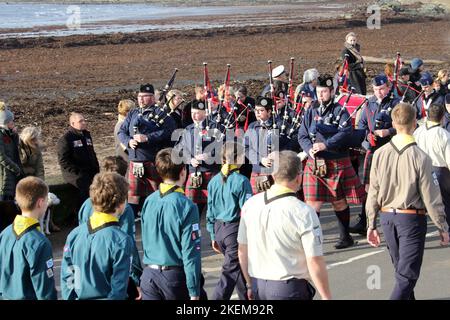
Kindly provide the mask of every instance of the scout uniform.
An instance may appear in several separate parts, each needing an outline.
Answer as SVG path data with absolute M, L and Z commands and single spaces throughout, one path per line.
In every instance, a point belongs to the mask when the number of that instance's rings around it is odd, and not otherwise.
M 29 217 L 18 215 L 12 224 L 3 231 L 0 235 L 0 299 L 9 300 L 56 300 L 57 296 L 54 277 L 54 264 L 52 254 L 52 248 L 50 242 L 41 231 L 39 225 L 39 221 Z
M 424 250 L 427 221 L 425 213 L 427 212 L 440 231 L 447 232 L 448 228 L 438 182 L 432 170 L 432 160 L 415 144 L 413 136 L 396 134 L 390 142 L 379 149 L 374 153 L 370 177 L 370 186 L 366 205 L 368 217 L 369 228 L 376 229 L 376 219 L 379 213 L 385 239 L 394 265 L 396 282 L 390 299 L 414 299 L 414 288 L 419 276 Z M 398 174 L 399 167 L 404 174 Z
M 123 300 L 127 299 L 127 288 L 131 265 L 133 242 L 130 236 L 120 229 L 119 220 L 114 215 L 98 212 L 94 212 L 87 222 L 74 229 L 68 236 L 65 244 L 61 268 L 61 287 L 63 300 L 89 300 L 94 299 Z
M 328 104 L 312 106 L 307 110 L 298 134 L 298 141 L 301 147 L 308 155 L 308 159 L 306 165 L 303 178 L 303 190 L 306 201 L 333 202 L 344 199 L 350 202 L 360 204 L 365 200 L 365 191 L 358 178 L 351 163 L 349 155 L 348 141 L 351 140 L 353 131 L 348 111 L 338 104 L 331 99 Z M 343 248 L 353 244 L 353 240 L 349 234 L 349 207 L 344 210 L 336 213 L 339 223 L 340 239 L 335 248 Z M 309 152 L 317 141 L 326 144 L 326 150 L 317 153 L 314 160 L 309 156 Z M 319 86 L 332 88 L 333 84 L 332 78 L 328 76 L 319 77 Z
M 133 245 L 132 250 L 132 254 L 133 258 L 130 276 L 135 284 L 139 288 L 140 278 L 142 274 L 142 269 L 141 262 L 135 240 L 135 234 L 136 230 L 135 223 L 135 219 L 133 211 L 130 205 L 126 204 L 124 212 L 120 215 L 119 219 L 119 223 L 120 229 L 130 236 L 132 240 Z M 83 204 L 79 211 L 78 215 L 79 225 L 87 223 L 94 212 L 92 201 L 89 197 Z
M 197 204 L 202 205 L 207 204 L 207 186 L 212 177 L 219 171 L 219 166 L 215 163 L 214 158 L 216 155 L 215 149 L 221 146 L 222 139 L 219 128 L 222 126 L 214 122 L 208 122 L 210 130 L 206 130 L 207 121 L 206 119 L 199 123 L 194 123 L 186 127 L 185 131 L 179 143 L 176 147 L 177 150 L 182 150 L 185 163 L 189 163 L 189 174 L 186 185 L 185 192 L 187 197 Z M 190 163 L 191 158 L 203 153 L 207 153 L 209 160 L 201 161 L 198 167 L 194 168 Z M 197 101 L 192 104 L 192 109 L 205 110 L 206 106 L 202 101 Z M 201 177 L 199 181 L 197 177 Z M 210 161 L 213 163 L 208 163 Z
M 432 160 L 433 169 L 437 177 L 447 218 L 447 223 L 450 224 L 450 144 L 450 133 L 443 128 L 442 128 L 440 123 L 435 123 L 430 121 L 426 121 L 425 125 L 418 127 L 414 133 L 414 137 L 418 145 L 425 153 L 429 155 Z
M 239 173 L 239 169 L 237 166 L 224 164 L 220 173 L 213 177 L 208 186 L 207 230 L 210 234 L 211 240 L 217 241 L 221 251 L 225 256 L 222 268 L 222 272 L 213 296 L 213 300 L 229 300 L 236 285 L 236 288 L 240 300 L 247 300 L 247 291 L 244 278 L 239 265 L 237 236 L 240 218 L 240 211 L 245 202 L 253 195 L 252 190 L 249 180 Z
M 142 212 L 142 241 L 144 253 L 143 261 L 146 267 L 141 278 L 141 288 L 144 300 L 187 300 L 191 297 L 201 295 L 201 237 L 199 215 L 198 210 L 194 203 L 185 196 L 183 191 L 179 186 L 161 183 L 158 191 L 149 196 L 145 201 Z
M 319 220 L 314 210 L 309 206 L 297 199 L 295 191 L 285 187 L 275 184 L 269 190 L 254 196 L 245 203 L 242 209 L 241 220 L 238 235 L 238 243 L 248 245 L 248 271 L 252 281 L 252 290 L 257 300 L 312 300 L 315 290 L 310 283 L 310 277 L 306 261 L 307 257 L 323 256 L 322 248 L 323 238 Z
M 143 108 L 137 108 L 130 111 L 120 129 L 118 134 L 120 142 L 127 147 L 130 162 L 129 166 L 128 175 L 129 186 L 128 201 L 132 206 L 136 217 L 137 212 L 147 196 L 156 190 L 158 185 L 161 181 L 156 171 L 154 160 L 158 151 L 166 147 L 167 143 L 170 142 L 172 133 L 176 128 L 175 121 L 163 111 L 154 105 Z M 139 143 L 136 149 L 132 150 L 129 146 L 129 142 L 135 134 L 143 134 L 148 137 L 148 141 L 144 143 Z M 154 94 L 154 89 L 152 85 L 147 84 L 140 87 L 140 92 Z

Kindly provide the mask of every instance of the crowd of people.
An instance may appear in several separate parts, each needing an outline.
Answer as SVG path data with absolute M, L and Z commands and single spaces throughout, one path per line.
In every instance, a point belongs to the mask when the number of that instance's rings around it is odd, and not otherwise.
M 68 131 L 58 140 L 57 155 L 63 178 L 76 192 L 79 224 L 67 237 L 61 265 L 61 293 L 63 299 L 123 299 L 168 300 L 207 299 L 201 267 L 201 216 L 205 218 L 213 250 L 224 256 L 220 277 L 211 299 L 228 301 L 236 289 L 239 299 L 312 299 L 317 289 L 323 300 L 332 298 L 323 252 L 323 237 L 319 213 L 326 202 L 335 210 L 339 233 L 336 250 L 355 246 L 352 234 L 367 235 L 368 242 L 375 247 L 381 243 L 376 220 L 379 215 L 395 270 L 395 286 L 391 299 L 414 299 L 414 288 L 419 276 L 423 256 L 428 213 L 439 231 L 442 245 L 448 244 L 448 224 L 450 220 L 450 87 L 448 70 L 440 70 L 435 77 L 426 70 L 422 60 L 415 57 L 407 67 L 399 58 L 371 81 L 373 95 L 367 98 L 365 65 L 355 33 L 348 33 L 336 75 L 321 74 L 315 69 L 305 70 L 301 84 L 294 88 L 292 77 L 282 65 L 271 70 L 269 83 L 256 98 L 250 97 L 247 87 L 232 88 L 228 82 L 214 90 L 209 83 L 195 88 L 195 98 L 189 102 L 184 93 L 169 86 L 158 92 L 149 82 L 140 86 L 136 102 L 122 99 L 118 106 L 119 117 L 114 129 L 115 154 L 106 158 L 100 167 L 85 117 L 79 113 L 70 114 Z M 16 201 L 21 213 L 0 235 L 0 298 L 5 299 L 57 299 L 51 243 L 40 230 L 39 222 L 48 207 L 48 187 L 45 182 L 40 131 L 35 127 L 24 128 L 18 136 L 11 109 L 0 102 L 0 201 Z M 135 241 L 135 222 L 141 222 L 143 254 L 141 261 Z M 350 227 L 350 203 L 362 205 L 357 223 Z M 359 103 L 352 113 L 346 107 L 353 95 Z M 359 160 L 363 156 L 365 160 L 361 171 Z

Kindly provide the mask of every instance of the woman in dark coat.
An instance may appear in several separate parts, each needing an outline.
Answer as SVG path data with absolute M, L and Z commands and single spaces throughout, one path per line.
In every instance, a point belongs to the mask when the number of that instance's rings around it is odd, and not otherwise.
M 355 93 L 366 95 L 367 92 L 366 87 L 366 81 L 365 83 L 366 76 L 364 68 L 364 61 L 362 56 L 360 53 L 360 46 L 357 42 L 356 34 L 352 32 L 346 35 L 345 49 L 342 52 L 342 59 L 345 59 L 346 55 L 348 55 L 349 75 L 349 87 L 355 87 Z

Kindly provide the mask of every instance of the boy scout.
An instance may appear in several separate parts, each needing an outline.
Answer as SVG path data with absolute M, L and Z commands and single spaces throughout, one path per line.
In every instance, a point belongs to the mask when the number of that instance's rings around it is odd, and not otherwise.
M 184 164 L 175 164 L 172 160 L 172 148 L 160 150 L 156 156 L 156 170 L 164 182 L 159 185 L 159 190 L 151 195 L 145 200 L 142 211 L 142 241 L 144 253 L 143 261 L 147 265 L 141 278 L 141 288 L 144 300 L 199 300 L 201 292 L 201 246 L 199 213 L 196 205 L 184 195 L 182 187 L 186 178 L 186 168 Z
M 43 217 L 47 209 L 47 202 L 48 188 L 44 181 L 36 177 L 28 177 L 20 180 L 16 187 L 16 200 L 23 214 L 16 216 L 14 222 L 0 234 L 0 299 L 23 300 L 47 300 L 56 299 L 56 293 L 53 266 L 52 249 L 50 242 L 41 231 L 39 225 L 39 219 Z
M 278 161 L 273 174 L 275 183 L 270 189 L 251 198 L 244 204 L 238 234 L 239 250 L 239 259 L 246 281 L 252 285 L 248 287 L 247 295 L 250 299 L 263 300 L 312 300 L 316 291 L 310 283 L 312 279 L 323 300 L 331 298 L 326 267 L 323 257 L 323 236 L 319 220 L 314 209 L 297 199 L 296 192 L 299 188 L 301 183 L 301 161 L 294 152 L 290 151 L 275 152 L 275 157 Z
M 444 129 L 441 125 L 444 114 L 444 107 L 440 105 L 431 105 L 428 110 L 426 123 L 415 130 L 414 137 L 419 147 L 432 159 L 433 169 L 436 175 L 439 185 L 447 219 L 447 223 L 450 224 L 450 142 L 450 133 Z
M 225 256 L 222 268 L 222 272 L 213 296 L 213 300 L 229 300 L 236 285 L 238 295 L 241 300 L 247 300 L 245 280 L 242 275 L 238 259 L 238 249 L 237 236 L 240 218 L 240 211 L 246 200 L 252 196 L 252 189 L 248 178 L 240 174 L 239 169 L 243 162 L 244 151 L 243 146 L 228 141 L 224 146 L 222 153 L 222 157 L 223 165 L 220 173 L 213 177 L 208 186 L 207 228 L 210 234 L 213 248 L 217 253 L 221 253 Z
M 394 109 L 392 113 L 393 125 L 397 132 L 390 142 L 379 149 L 374 154 L 370 176 L 370 186 L 366 205 L 368 218 L 367 241 L 376 248 L 380 243 L 380 237 L 376 227 L 376 219 L 379 212 L 385 238 L 394 265 L 396 282 L 390 299 L 414 299 L 414 288 L 419 277 L 423 256 L 427 226 L 426 211 L 440 231 L 442 245 L 448 244 L 448 228 L 438 182 L 432 168 L 432 160 L 416 144 L 412 135 L 416 126 L 416 112 L 410 104 L 400 103 Z
M 123 212 L 119 217 L 119 221 L 120 229 L 129 235 L 133 242 L 133 261 L 130 276 L 134 283 L 129 283 L 128 294 L 129 299 L 139 298 L 139 294 L 135 289 L 139 290 L 139 286 L 142 269 L 141 262 L 135 240 L 135 234 L 136 230 L 134 212 L 130 205 L 127 203 Z M 125 177 L 127 170 L 127 163 L 121 156 L 110 156 L 105 158 L 102 168 L 102 172 L 115 172 Z M 91 198 L 88 198 L 83 204 L 78 213 L 79 224 L 87 223 L 94 212 L 93 204 Z
M 64 250 L 61 269 L 61 286 L 63 299 L 70 300 L 106 299 L 113 300 L 123 300 L 127 298 L 127 287 L 132 257 L 132 238 L 120 229 L 118 217 L 124 210 L 127 197 L 128 185 L 125 178 L 116 173 L 107 172 L 96 175 L 90 187 L 90 195 L 94 208 L 94 212 L 87 222 L 74 229 L 68 236 Z

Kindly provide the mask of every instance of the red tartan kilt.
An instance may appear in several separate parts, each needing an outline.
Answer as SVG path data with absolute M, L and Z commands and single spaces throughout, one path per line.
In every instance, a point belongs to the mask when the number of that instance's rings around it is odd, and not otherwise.
M 303 190 L 306 202 L 307 201 L 334 202 L 342 199 L 346 199 L 348 203 L 362 204 L 366 196 L 364 188 L 354 170 L 349 157 L 331 160 L 326 160 L 327 174 L 324 178 L 316 177 L 313 173 L 314 160 L 308 159 L 303 178 Z
M 259 193 L 257 190 L 256 183 L 256 178 L 260 176 L 268 176 L 267 174 L 257 173 L 253 173 L 252 171 L 251 175 L 250 182 L 254 196 L 255 195 Z
M 186 184 L 185 191 L 185 195 L 195 203 L 198 204 L 206 204 L 207 202 L 207 195 L 208 197 L 207 187 L 209 183 L 212 178 L 216 173 L 206 172 L 202 172 L 202 183 L 201 188 L 195 189 L 190 187 L 191 183 L 191 174 L 188 175 L 188 178 Z
M 133 162 L 130 161 L 128 172 L 129 191 L 128 192 L 128 202 L 134 204 L 138 204 L 141 197 L 146 197 L 158 189 L 158 187 L 161 182 L 161 180 L 156 170 L 156 168 L 153 162 L 144 162 L 144 178 L 138 178 L 133 175 Z
M 363 181 L 364 185 L 366 185 L 370 184 L 370 171 L 373 157 L 373 153 L 372 152 L 368 150 L 365 157 L 364 164 L 363 177 Z

